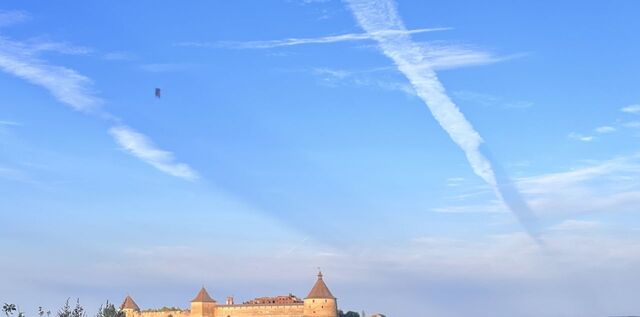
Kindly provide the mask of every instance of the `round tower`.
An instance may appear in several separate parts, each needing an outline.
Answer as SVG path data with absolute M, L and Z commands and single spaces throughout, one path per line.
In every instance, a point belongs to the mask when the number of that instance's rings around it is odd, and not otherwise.
M 213 317 L 216 304 L 216 300 L 212 299 L 204 287 L 203 286 L 196 296 L 191 302 L 191 310 L 190 317 Z
M 303 313 L 304 317 L 337 317 L 337 299 L 332 294 L 323 280 L 323 276 L 321 272 L 319 272 L 317 281 L 306 298 L 304 300 L 304 304 Z

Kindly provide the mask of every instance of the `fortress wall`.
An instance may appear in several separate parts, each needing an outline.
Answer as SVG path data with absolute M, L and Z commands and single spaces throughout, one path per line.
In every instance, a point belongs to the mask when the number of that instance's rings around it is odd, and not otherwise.
M 287 305 L 229 305 L 217 306 L 215 310 L 215 317 L 257 317 L 261 316 L 278 317 L 303 317 L 303 304 L 289 304 Z
M 172 317 L 189 317 L 190 315 L 190 311 L 186 310 L 182 311 L 144 311 L 137 314 L 137 317 L 169 317 L 170 314 L 171 316 Z

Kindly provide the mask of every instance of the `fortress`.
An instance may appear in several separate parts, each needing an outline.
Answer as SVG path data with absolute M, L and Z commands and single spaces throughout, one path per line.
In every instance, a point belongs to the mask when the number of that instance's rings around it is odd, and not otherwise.
M 319 271 L 317 281 L 307 296 L 303 300 L 291 294 L 285 296 L 267 297 L 261 297 L 239 304 L 235 304 L 233 297 L 227 297 L 225 304 L 221 304 L 209 296 L 204 286 L 198 293 L 192 301 L 190 310 L 171 309 L 149 310 L 142 311 L 130 296 L 126 297 L 120 308 L 124 311 L 127 317 L 264 317 L 337 317 L 337 300 L 332 294 L 323 280 L 323 275 Z

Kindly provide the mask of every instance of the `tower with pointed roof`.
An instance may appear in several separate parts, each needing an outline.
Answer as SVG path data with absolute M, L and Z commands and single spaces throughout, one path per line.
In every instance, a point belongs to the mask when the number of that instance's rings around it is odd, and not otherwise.
M 307 297 L 304 300 L 304 306 L 303 313 L 305 317 L 337 317 L 337 299 L 332 294 L 323 279 L 322 272 L 319 271 L 317 280 Z
M 140 308 L 139 307 L 132 298 L 128 295 L 127 295 L 120 307 L 120 309 L 124 312 L 127 317 L 131 316 L 135 316 L 136 313 L 140 312 Z
M 211 297 L 203 286 L 200 290 L 196 296 L 191 302 L 191 313 L 190 317 L 213 317 L 215 311 L 216 305 L 216 301 Z
M 159 309 L 146 309 L 141 311 L 139 307 L 128 294 L 120 307 L 125 313 L 127 317 L 337 317 L 338 313 L 337 306 L 337 301 L 323 280 L 323 275 L 319 271 L 317 280 L 306 298 L 303 300 L 292 294 L 281 296 L 260 297 L 240 303 L 235 303 L 232 297 L 228 297 L 227 302 L 217 303 L 203 286 L 191 302 L 191 310 L 175 307 L 163 307 Z

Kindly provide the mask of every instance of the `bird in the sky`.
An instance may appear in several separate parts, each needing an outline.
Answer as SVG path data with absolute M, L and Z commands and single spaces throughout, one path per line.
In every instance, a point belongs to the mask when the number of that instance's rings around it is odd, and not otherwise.
M 160 98 L 161 96 L 161 89 L 159 88 L 155 88 L 155 97 Z

